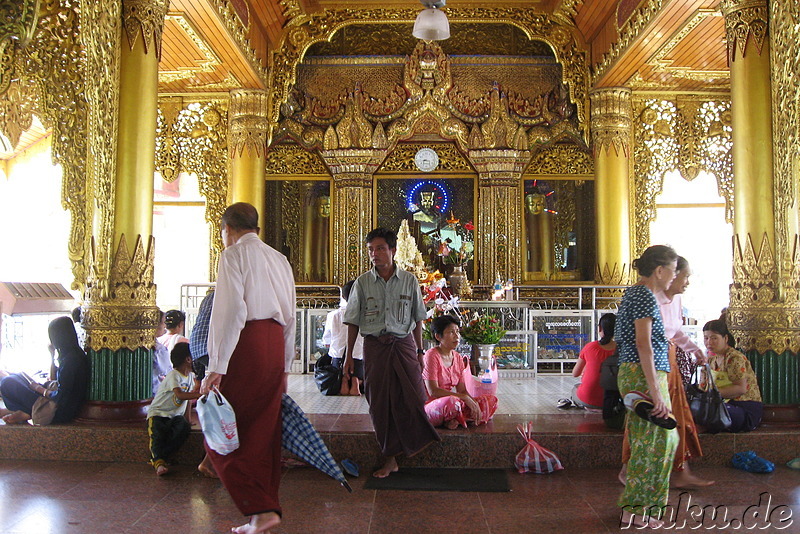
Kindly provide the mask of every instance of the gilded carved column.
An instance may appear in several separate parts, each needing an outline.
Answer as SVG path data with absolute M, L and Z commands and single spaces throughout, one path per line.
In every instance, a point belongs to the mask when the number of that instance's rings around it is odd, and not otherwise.
M 262 229 L 261 234 L 263 238 L 265 215 L 264 211 L 265 179 L 265 152 L 267 143 L 268 127 L 267 117 L 268 109 L 268 94 L 261 90 L 242 89 L 231 91 L 229 109 L 229 156 L 231 163 L 231 202 L 248 202 L 256 207 L 259 213 L 259 225 Z
M 332 260 L 331 265 L 332 283 L 340 285 L 357 277 L 370 267 L 364 239 L 373 226 L 373 175 L 387 155 L 387 149 L 363 148 L 325 149 L 320 153 L 333 177 L 332 208 L 330 219 L 332 220 L 331 237 Z
M 91 129 L 90 136 L 112 136 L 113 141 L 90 139 L 93 146 L 116 146 L 114 153 L 102 154 L 106 171 L 114 169 L 111 180 L 101 172 L 98 176 L 100 201 L 109 207 L 100 211 L 108 214 L 109 223 L 100 222 L 95 229 L 90 255 L 91 266 L 86 288 L 83 325 L 86 330 L 92 371 L 88 402 L 81 416 L 86 419 L 123 420 L 143 418 L 148 398 L 152 396 L 153 342 L 159 314 L 155 305 L 156 289 L 153 280 L 154 241 L 152 234 L 153 188 L 156 120 L 157 116 L 157 79 L 162 30 L 169 0 L 123 0 L 122 5 L 122 32 L 120 45 L 118 78 L 106 81 L 115 85 L 118 102 L 116 127 Z M 93 46 L 107 45 L 96 41 Z
M 796 39 L 796 35 L 784 35 L 784 39 L 773 39 L 770 23 L 786 24 L 787 20 L 771 19 L 767 0 L 723 0 L 720 5 L 725 19 L 731 80 L 731 98 L 733 133 L 734 201 L 733 277 L 727 320 L 739 348 L 743 350 L 751 361 L 758 377 L 764 403 L 774 405 L 765 411 L 765 419 L 800 418 L 796 405 L 800 400 L 798 362 L 800 347 L 800 265 L 795 190 L 792 165 L 774 161 L 775 147 L 782 147 L 791 140 L 780 137 L 797 134 L 786 129 L 773 130 L 773 112 L 778 115 L 789 112 L 773 101 L 783 97 L 772 90 L 771 68 L 779 84 L 782 76 L 796 77 L 796 71 L 784 72 L 783 62 L 796 60 L 796 53 L 770 65 L 771 46 L 786 47 L 791 45 L 783 40 Z M 797 84 L 787 83 L 783 93 Z M 773 9 L 787 9 L 787 6 L 777 6 Z
M 468 158 L 477 171 L 479 184 L 476 232 L 476 248 L 478 252 L 476 277 L 479 284 L 491 284 L 497 275 L 505 279 L 512 279 L 519 283 L 523 280 L 522 273 L 522 262 L 524 246 L 524 240 L 521 234 L 523 222 L 522 175 L 531 158 L 531 152 L 527 150 L 507 149 L 476 149 L 468 151 Z
M 591 131 L 595 164 L 595 202 L 597 237 L 595 280 L 598 284 L 611 285 L 623 285 L 628 283 L 631 255 L 631 204 L 630 171 L 632 143 L 632 114 L 631 91 L 626 88 L 600 88 L 590 92 L 590 103 Z

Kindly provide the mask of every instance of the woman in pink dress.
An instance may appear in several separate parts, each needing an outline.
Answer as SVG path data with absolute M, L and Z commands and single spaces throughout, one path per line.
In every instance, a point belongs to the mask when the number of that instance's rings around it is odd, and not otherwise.
M 482 425 L 490 420 L 497 408 L 497 398 L 493 395 L 484 395 L 474 398 L 468 394 L 464 380 L 464 372 L 466 365 L 463 357 L 455 350 L 460 340 L 460 330 L 458 318 L 448 315 L 444 315 L 432 320 L 431 329 L 435 339 L 440 343 L 435 347 L 430 349 L 424 354 L 424 368 L 422 374 L 429 396 L 425 409 L 430 422 L 435 426 L 443 425 L 451 429 L 457 428 L 459 424 L 466 427 L 468 420 Z

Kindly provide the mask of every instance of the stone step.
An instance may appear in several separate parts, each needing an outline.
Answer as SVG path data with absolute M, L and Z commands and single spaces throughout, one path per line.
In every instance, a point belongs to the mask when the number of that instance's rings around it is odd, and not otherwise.
M 506 468 L 513 467 L 514 457 L 526 443 L 516 429 L 517 424 L 532 421 L 534 425 L 534 440 L 556 453 L 566 468 L 616 467 L 620 465 L 622 431 L 608 430 L 596 414 L 568 413 L 563 415 L 497 415 L 489 425 L 476 428 L 440 431 L 441 442 L 433 444 L 412 458 L 400 458 L 401 465 L 421 467 Z M 146 462 L 148 458 L 148 437 L 144 421 L 140 424 L 102 425 L 79 423 L 41 427 L 26 425 L 0 425 L 0 459 L 124 462 Z M 754 450 L 761 456 L 776 463 L 785 463 L 800 455 L 800 427 L 793 425 L 766 425 L 751 433 L 706 435 L 701 436 L 704 457 L 696 461 L 696 465 L 726 466 L 735 452 Z M 379 465 L 381 456 L 368 415 L 360 414 L 309 414 L 309 418 L 320 433 L 335 459 L 349 458 L 366 470 Z M 202 433 L 194 428 L 188 441 L 174 458 L 174 464 L 197 464 L 203 455 Z

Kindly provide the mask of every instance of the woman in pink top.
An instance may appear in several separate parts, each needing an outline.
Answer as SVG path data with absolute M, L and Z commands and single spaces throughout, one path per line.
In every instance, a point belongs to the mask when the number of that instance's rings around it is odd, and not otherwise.
M 599 383 L 601 365 L 605 359 L 614 354 L 616 350 L 616 343 L 613 339 L 616 320 L 616 315 L 612 313 L 606 313 L 600 317 L 598 326 L 599 340 L 591 342 L 584 346 L 580 353 L 578 361 L 572 371 L 573 377 L 582 377 L 582 381 L 574 386 L 571 399 L 572 403 L 576 406 L 591 409 L 602 410 L 603 406 L 604 390 Z
M 465 360 L 455 349 L 460 342 L 460 329 L 458 319 L 449 315 L 444 315 L 432 320 L 431 330 L 439 345 L 428 350 L 424 356 L 424 367 L 422 375 L 429 397 L 424 409 L 432 425 L 437 426 L 444 424 L 447 428 L 454 429 L 460 424 L 466 428 L 468 421 L 473 421 L 478 425 L 489 421 L 496 410 L 497 398 L 493 395 L 483 395 L 477 398 L 471 397 L 467 392 L 464 380 Z

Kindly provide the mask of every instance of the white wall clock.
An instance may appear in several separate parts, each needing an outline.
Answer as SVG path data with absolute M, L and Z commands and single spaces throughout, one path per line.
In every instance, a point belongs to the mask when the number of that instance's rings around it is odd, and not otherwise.
M 430 172 L 436 169 L 439 164 L 439 159 L 438 155 L 434 149 L 428 147 L 424 147 L 417 152 L 414 159 L 416 167 L 423 172 Z

